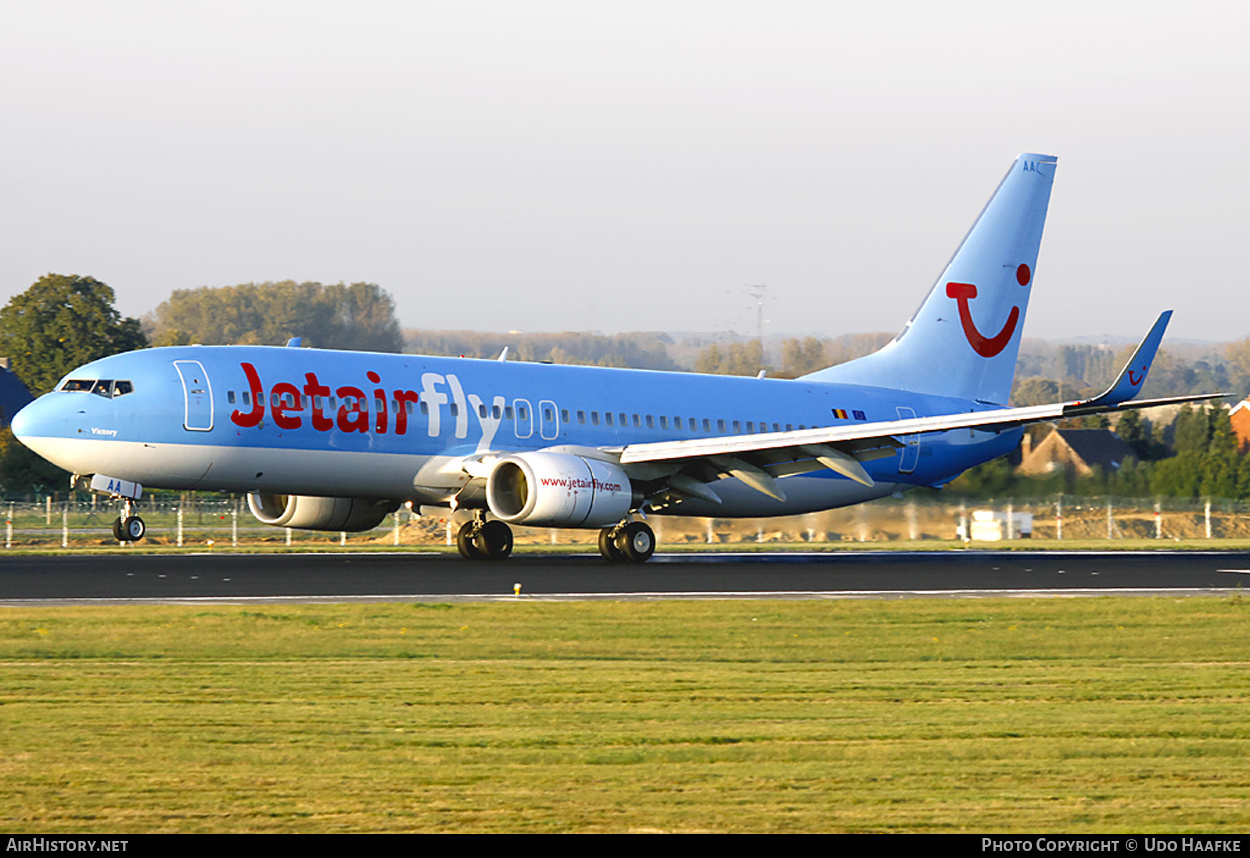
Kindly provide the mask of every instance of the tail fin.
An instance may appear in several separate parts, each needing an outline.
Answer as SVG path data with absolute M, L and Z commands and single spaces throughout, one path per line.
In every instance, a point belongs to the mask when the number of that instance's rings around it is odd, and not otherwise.
M 873 355 L 803 376 L 810 381 L 871 385 L 1004 404 L 1009 397 L 1057 159 L 1046 155 L 1022 154 L 1015 161 L 916 314 L 894 340 Z

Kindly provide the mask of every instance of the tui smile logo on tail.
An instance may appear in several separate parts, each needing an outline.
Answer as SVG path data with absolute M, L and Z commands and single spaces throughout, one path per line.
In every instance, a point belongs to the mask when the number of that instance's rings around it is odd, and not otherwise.
M 969 301 L 977 296 L 977 287 L 973 284 L 967 283 L 949 282 L 946 287 L 946 295 L 957 300 L 961 324 L 967 340 L 976 353 L 985 358 L 992 358 L 1001 353 L 1013 335 L 1020 317 L 1020 307 L 1013 305 L 1006 322 L 997 335 L 988 338 L 980 332 L 972 318 Z M 1027 285 L 1032 276 L 1028 265 L 1021 264 L 1016 271 L 1017 280 L 1021 286 Z

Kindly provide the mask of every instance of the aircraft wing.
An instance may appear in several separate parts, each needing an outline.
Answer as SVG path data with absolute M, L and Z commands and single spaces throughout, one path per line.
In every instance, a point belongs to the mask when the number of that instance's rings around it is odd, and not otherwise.
M 1169 397 L 1149 400 L 1131 400 L 1143 384 L 1171 314 L 1170 310 L 1161 315 L 1109 389 L 1093 399 L 1015 408 L 992 408 L 924 417 L 779 432 L 634 444 L 604 452 L 618 455 L 622 466 L 669 466 L 668 486 L 680 493 L 719 503 L 719 499 L 707 484 L 725 476 L 734 476 L 769 496 L 785 499 L 777 477 L 827 468 L 870 487 L 874 482 L 861 463 L 895 454 L 910 435 L 965 429 L 998 432 L 1030 424 L 1096 414 L 1215 399 L 1225 395 L 1220 393 Z

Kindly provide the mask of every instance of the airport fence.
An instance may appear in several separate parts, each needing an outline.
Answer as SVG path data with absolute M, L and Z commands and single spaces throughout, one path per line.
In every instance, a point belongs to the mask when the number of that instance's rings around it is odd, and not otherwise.
M 921 498 L 887 499 L 853 507 L 805 515 L 760 519 L 695 518 L 653 515 L 648 518 L 661 544 L 740 544 L 775 545 L 851 543 L 964 542 L 987 543 L 1021 539 L 1074 541 L 1135 539 L 1182 540 L 1250 539 L 1250 502 L 1215 499 L 1192 500 L 1062 496 L 1046 498 L 952 501 Z M 294 530 L 264 525 L 252 517 L 243 497 L 188 493 L 174 496 L 149 495 L 140 501 L 138 512 L 147 526 L 146 544 L 217 550 L 243 546 L 360 547 L 454 545 L 456 522 L 449 517 L 421 516 L 404 507 L 369 532 L 353 534 Z M 111 530 L 118 505 L 98 497 L 78 495 L 66 500 L 2 501 L 4 548 L 65 548 L 116 545 Z M 597 531 L 514 527 L 517 545 L 594 545 Z

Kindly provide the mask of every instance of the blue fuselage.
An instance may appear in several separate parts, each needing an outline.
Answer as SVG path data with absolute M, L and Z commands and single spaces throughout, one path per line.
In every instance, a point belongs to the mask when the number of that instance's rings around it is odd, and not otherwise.
M 982 404 L 868 386 L 453 358 L 269 347 L 166 347 L 122 354 L 87 364 L 17 415 L 13 428 L 29 446 L 53 462 L 76 473 L 107 473 L 151 487 L 411 500 L 418 503 L 442 502 L 467 479 L 454 463 L 466 456 L 494 451 L 519 452 L 557 447 L 615 449 L 638 443 L 762 433 L 986 410 Z M 783 478 L 786 501 L 770 498 L 732 480 L 717 482 L 720 506 L 692 499 L 669 510 L 692 515 L 757 516 L 798 513 L 859 502 L 914 486 L 943 484 L 967 468 L 1009 452 L 1019 440 L 1020 429 L 997 433 L 963 429 L 908 438 L 894 455 L 864 463 L 876 484 L 869 488 L 826 470 Z

